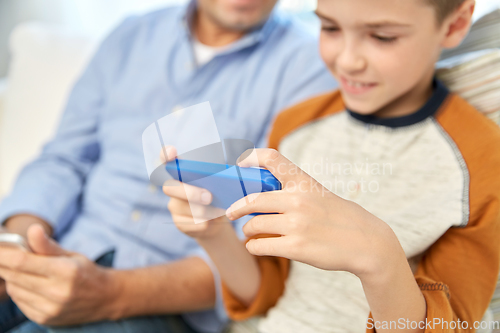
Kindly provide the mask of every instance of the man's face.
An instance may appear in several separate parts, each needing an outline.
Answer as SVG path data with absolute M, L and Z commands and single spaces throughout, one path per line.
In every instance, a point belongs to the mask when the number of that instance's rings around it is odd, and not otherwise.
M 321 20 L 320 49 L 321 55 L 327 66 L 340 84 L 342 95 L 348 107 L 361 114 L 372 114 L 408 97 L 433 75 L 435 63 L 439 57 L 441 50 L 441 41 L 446 32 L 436 24 L 435 8 L 419 0 L 318 0 L 317 13 Z
M 223 28 L 236 31 L 246 31 L 257 26 L 265 21 L 268 17 L 278 0 L 198 0 L 199 9 L 205 12 L 207 16 Z

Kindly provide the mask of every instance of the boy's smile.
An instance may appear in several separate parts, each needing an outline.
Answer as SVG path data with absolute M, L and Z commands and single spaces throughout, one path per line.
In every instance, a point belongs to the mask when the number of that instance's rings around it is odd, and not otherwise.
M 323 59 L 331 72 L 339 82 L 343 98 L 348 108 L 360 114 L 370 114 L 380 117 L 394 117 L 407 115 L 416 111 L 425 104 L 432 92 L 432 80 L 434 73 L 434 66 L 440 55 L 442 48 L 455 46 L 449 41 L 460 17 L 455 13 L 441 24 L 437 23 L 435 8 L 421 0 L 319 0 L 316 12 L 321 21 L 320 50 Z M 467 1 L 473 9 L 473 1 Z
M 344 76 L 340 76 L 340 82 L 342 89 L 346 94 L 355 95 L 360 95 L 368 92 L 377 86 L 377 83 L 369 82 L 364 82 L 353 79 L 350 79 Z

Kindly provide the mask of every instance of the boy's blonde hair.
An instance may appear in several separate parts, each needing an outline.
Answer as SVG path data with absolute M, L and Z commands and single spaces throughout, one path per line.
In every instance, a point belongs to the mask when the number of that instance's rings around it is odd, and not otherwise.
M 424 0 L 428 3 L 436 8 L 437 16 L 438 23 L 441 24 L 448 15 L 450 14 L 462 4 L 465 0 Z

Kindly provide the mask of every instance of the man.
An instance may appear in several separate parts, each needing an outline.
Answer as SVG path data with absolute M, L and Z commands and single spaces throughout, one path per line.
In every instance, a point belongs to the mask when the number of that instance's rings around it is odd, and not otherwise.
M 267 128 L 276 112 L 303 99 L 332 89 L 336 85 L 321 63 L 315 41 L 291 20 L 273 11 L 276 0 L 199 0 L 186 6 L 161 10 L 144 16 L 127 19 L 103 43 L 73 90 L 57 133 L 38 158 L 22 171 L 12 193 L 0 204 L 0 219 L 7 230 L 26 236 L 34 254 L 4 248 L 0 248 L 0 275 L 6 282 L 6 288 L 11 300 L 6 301 L 0 310 L 0 330 L 15 332 L 119 331 L 136 332 L 154 331 L 173 332 L 219 332 L 227 320 L 221 301 L 218 273 L 206 254 L 190 239 L 177 230 L 167 209 L 168 198 L 149 182 L 143 162 L 141 139 L 142 131 L 155 120 L 178 109 L 210 100 L 221 137 L 244 139 L 264 145 Z M 188 126 L 171 132 L 168 141 L 174 145 L 179 133 L 190 130 Z M 46 236 L 51 234 L 58 243 Z

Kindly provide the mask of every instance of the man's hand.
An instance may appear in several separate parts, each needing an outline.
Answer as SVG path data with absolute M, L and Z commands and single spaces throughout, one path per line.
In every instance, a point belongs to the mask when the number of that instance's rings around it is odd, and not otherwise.
M 97 321 L 112 318 L 113 314 L 108 312 L 112 309 L 109 305 L 114 299 L 112 295 L 117 295 L 115 286 L 110 281 L 109 270 L 100 267 L 83 256 L 78 254 L 65 251 L 54 241 L 48 237 L 41 225 L 34 225 L 29 227 L 27 234 L 28 242 L 34 253 L 29 253 L 16 249 L 6 248 L 1 250 L 0 263 L 0 275 L 6 282 L 6 290 L 10 297 L 29 319 L 40 324 L 53 326 L 77 324 L 87 322 Z
M 5 281 L 2 279 L 0 279 L 0 302 L 6 301 L 8 298 L 8 294 L 7 296 Z M 0 233 L 8 232 L 6 229 L 0 226 Z
M 45 231 L 48 235 L 52 235 L 52 229 L 50 225 L 45 221 L 35 216 L 27 214 L 20 214 L 10 217 L 5 223 L 5 227 L 0 226 L 0 233 L 15 233 L 20 235 L 26 238 L 27 231 L 30 226 L 34 224 L 38 224 L 42 226 Z M 0 278 L 0 302 L 9 299 L 6 291 L 6 285 L 4 280 Z
M 26 214 L 18 214 L 20 215 L 15 215 L 7 219 L 4 230 L 0 230 L 0 232 L 6 232 L 15 233 L 20 235 L 26 238 L 27 236 L 27 231 L 31 225 L 38 224 L 44 229 L 46 234 L 50 236 L 52 235 L 52 228 L 50 224 L 38 217 L 32 215 Z
M 6 301 L 8 298 L 7 292 L 6 289 L 6 285 L 4 280 L 0 279 L 0 302 Z

